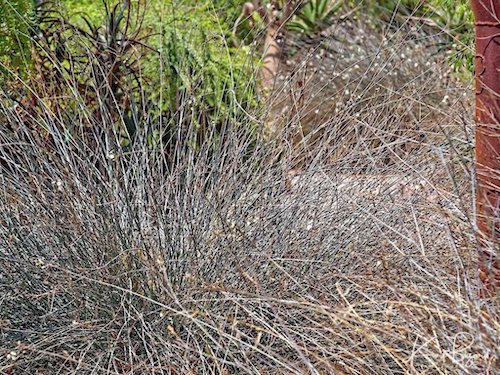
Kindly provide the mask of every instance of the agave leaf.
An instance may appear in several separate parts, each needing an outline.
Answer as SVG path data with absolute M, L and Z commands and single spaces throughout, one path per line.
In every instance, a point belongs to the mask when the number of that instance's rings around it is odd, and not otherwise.
M 304 7 L 300 15 L 301 18 L 307 18 L 311 20 L 314 20 L 315 17 L 314 10 L 312 3 L 307 3 Z
M 330 0 L 317 0 L 315 1 L 316 5 L 316 14 L 317 18 L 322 18 L 322 15 L 325 13 L 326 7 L 328 4 Z
M 303 20 L 302 18 L 302 22 L 307 26 L 307 30 L 314 30 L 316 28 L 317 24 L 316 20 L 314 19 L 312 20 L 304 18 Z
M 327 13 L 324 18 L 325 23 L 326 22 L 330 21 L 330 20 L 342 7 L 344 3 L 344 1 L 342 0 L 338 0 L 338 1 L 334 3 Z
M 309 32 L 310 30 L 309 26 L 301 19 L 291 20 L 287 25 L 287 27 L 290 31 L 301 32 Z
M 87 26 L 89 29 L 90 33 L 95 35 L 97 31 L 97 29 L 90 19 L 85 15 L 82 15 L 81 18 Z M 86 33 L 84 34 L 89 34 L 87 33 Z
M 103 6 L 104 4 L 106 14 L 109 14 L 109 10 L 108 3 L 106 0 L 102 0 Z

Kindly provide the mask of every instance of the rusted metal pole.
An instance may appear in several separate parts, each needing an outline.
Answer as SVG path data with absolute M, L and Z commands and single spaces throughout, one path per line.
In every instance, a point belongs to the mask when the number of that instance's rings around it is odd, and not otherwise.
M 476 48 L 475 65 L 476 87 L 476 170 L 477 188 L 476 199 L 477 223 L 479 234 L 479 245 L 480 277 L 483 285 L 481 294 L 486 297 L 493 297 L 498 296 L 500 281 L 499 242 L 500 236 L 500 0 L 470 0 L 475 18 L 475 35 Z

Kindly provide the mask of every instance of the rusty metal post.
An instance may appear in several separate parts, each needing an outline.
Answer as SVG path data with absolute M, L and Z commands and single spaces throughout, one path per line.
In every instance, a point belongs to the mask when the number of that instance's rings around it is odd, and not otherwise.
M 477 189 L 476 198 L 477 224 L 479 232 L 479 248 L 480 275 L 483 286 L 482 296 L 491 297 L 497 296 L 500 284 L 500 261 L 499 250 L 500 228 L 500 0 L 470 0 L 475 18 L 475 35 L 476 49 L 475 64 L 476 86 L 476 167 Z

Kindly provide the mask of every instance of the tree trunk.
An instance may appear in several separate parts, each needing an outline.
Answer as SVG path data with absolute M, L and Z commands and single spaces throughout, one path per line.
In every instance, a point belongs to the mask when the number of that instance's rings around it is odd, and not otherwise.
M 268 94 L 273 88 L 283 50 L 282 41 L 280 44 L 280 33 L 284 33 L 284 26 L 292 17 L 307 2 L 303 0 L 285 0 L 282 4 L 283 9 L 281 10 L 280 1 L 276 0 L 271 0 L 266 7 L 261 0 L 252 0 L 254 1 L 243 3 L 242 12 L 236 21 L 232 31 L 235 38 L 238 25 L 246 18 L 250 18 L 255 11 L 260 16 L 265 25 L 266 33 L 264 44 L 263 61 L 263 65 L 260 76 L 261 84 L 265 94 Z
M 497 295 L 500 279 L 500 266 L 498 253 L 500 229 L 500 2 L 496 0 L 470 0 L 475 17 L 476 49 L 475 64 L 476 86 L 476 168 L 477 187 L 476 198 L 477 225 L 479 233 L 479 250 L 480 276 L 482 283 L 482 296 L 487 297 L 493 297 Z
M 270 92 L 273 88 L 277 72 L 278 72 L 280 62 L 282 54 L 282 47 L 279 42 L 278 35 L 280 29 L 280 25 L 274 22 L 266 27 L 266 35 L 264 43 L 263 64 L 261 72 L 261 78 L 262 86 L 266 92 Z
M 254 0 L 243 4 L 242 11 L 233 28 L 233 37 L 236 37 L 236 32 L 239 25 L 245 18 L 250 18 L 253 13 L 257 13 L 260 17 L 264 24 L 266 33 L 264 43 L 264 48 L 262 60 L 262 66 L 259 79 L 261 90 L 261 94 L 267 99 L 273 90 L 283 52 L 284 26 L 295 15 L 308 0 L 272 0 L 264 3 L 260 0 Z M 265 120 L 264 135 L 267 139 L 273 139 L 280 133 L 275 120 L 269 118 Z

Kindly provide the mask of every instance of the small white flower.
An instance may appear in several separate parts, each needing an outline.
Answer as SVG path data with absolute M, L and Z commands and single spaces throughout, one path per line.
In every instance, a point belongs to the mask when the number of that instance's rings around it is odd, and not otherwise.
M 108 150 L 107 156 L 106 154 L 107 159 L 111 160 L 115 160 L 117 157 L 117 155 L 114 151 L 110 150 L 109 152 Z
M 41 258 L 37 258 L 35 261 L 35 265 L 42 267 L 44 266 L 44 260 Z
M 9 360 L 16 361 L 18 358 L 18 356 L 16 352 L 14 351 L 12 351 L 8 354 L 7 354 L 6 358 Z

